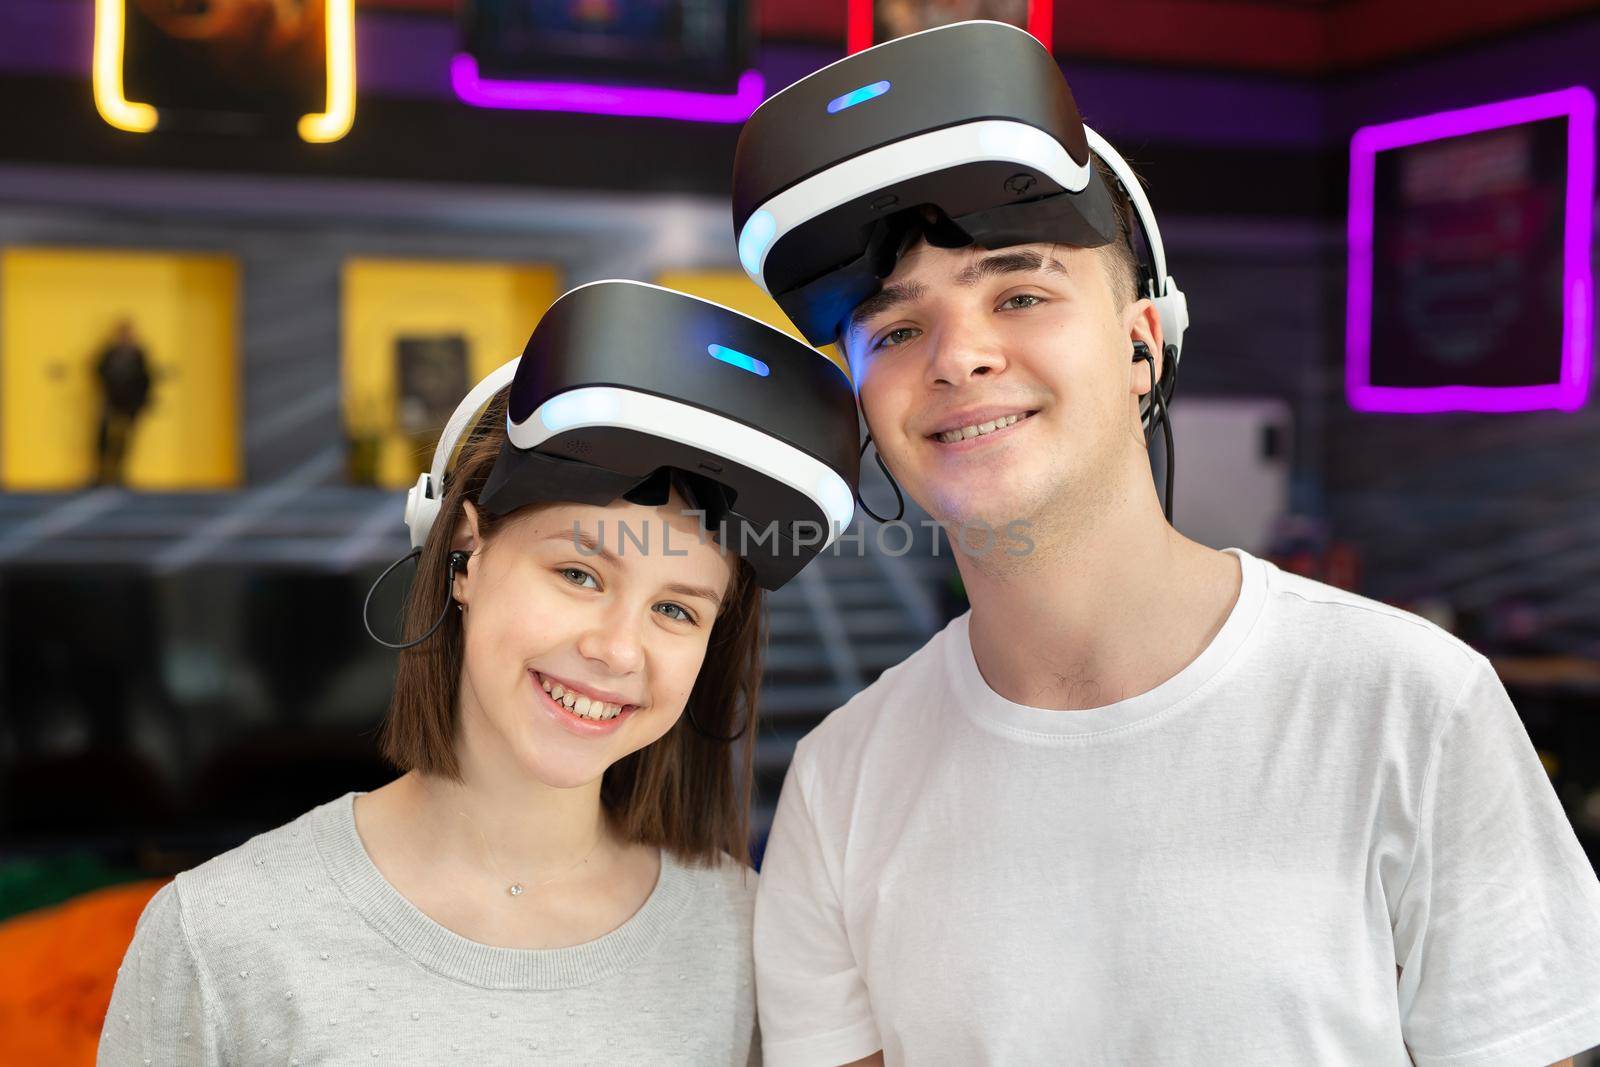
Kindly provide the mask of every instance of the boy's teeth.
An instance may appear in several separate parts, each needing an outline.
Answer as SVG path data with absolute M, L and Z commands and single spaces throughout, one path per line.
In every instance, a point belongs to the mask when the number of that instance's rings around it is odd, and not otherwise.
M 961 440 L 968 439 L 995 431 L 1011 425 L 1025 417 L 1023 414 L 1013 414 L 998 419 L 943 432 L 937 436 L 942 443 L 954 443 Z

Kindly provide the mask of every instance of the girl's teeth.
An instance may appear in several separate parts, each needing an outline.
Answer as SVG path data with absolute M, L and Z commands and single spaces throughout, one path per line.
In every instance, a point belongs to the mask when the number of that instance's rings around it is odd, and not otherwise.
M 621 712 L 621 706 L 609 703 L 567 691 L 562 686 L 541 678 L 542 687 L 559 703 L 577 715 L 595 721 L 605 721 L 616 717 Z

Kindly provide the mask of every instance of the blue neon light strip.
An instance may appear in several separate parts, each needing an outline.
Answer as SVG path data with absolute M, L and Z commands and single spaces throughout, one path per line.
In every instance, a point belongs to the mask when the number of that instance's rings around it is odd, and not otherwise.
M 765 377 L 769 374 L 768 366 L 760 360 L 738 351 L 715 344 L 710 344 L 707 349 L 709 354 L 719 360 L 752 373 Z
M 885 94 L 890 89 L 891 85 L 890 81 L 884 80 L 853 90 L 834 99 L 828 103 L 827 110 L 830 114 L 834 114 L 863 102 Z
M 776 233 L 776 220 L 769 211 L 759 210 L 748 220 L 738 239 L 738 249 L 741 262 L 748 274 L 759 283 L 761 279 L 762 266 L 767 246 Z

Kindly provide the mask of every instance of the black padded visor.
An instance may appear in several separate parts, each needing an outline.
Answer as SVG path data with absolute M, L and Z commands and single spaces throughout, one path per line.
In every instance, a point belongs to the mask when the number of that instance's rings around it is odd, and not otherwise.
M 620 498 L 644 506 L 661 506 L 667 504 L 672 488 L 676 488 L 692 509 L 703 512 L 702 526 L 714 533 L 732 512 L 732 496 L 723 485 L 706 477 L 667 466 L 660 467 L 643 477 L 539 452 L 518 450 L 508 442 L 502 449 L 477 501 L 490 515 L 501 516 L 533 503 L 571 502 L 605 506 Z
M 744 490 L 690 470 L 699 457 L 686 449 L 663 448 L 665 463 L 642 476 L 599 463 L 571 460 L 534 450 L 521 451 L 508 442 L 503 448 L 477 501 L 490 514 L 503 515 L 530 504 L 568 502 L 605 506 L 620 498 L 645 506 L 665 506 L 672 488 L 677 488 L 692 509 L 702 512 L 701 525 L 723 548 L 744 558 L 752 566 L 758 585 L 774 591 L 791 579 L 817 554 L 828 528 L 827 517 L 802 495 L 728 461 L 718 478 L 742 483 Z M 622 466 L 640 446 L 638 435 L 612 428 L 586 432 L 608 461 Z M 856 477 L 852 471 L 850 484 L 853 491 Z
M 882 281 L 893 272 L 909 230 L 918 224 L 928 243 L 943 247 L 978 246 L 989 250 L 1042 241 L 1088 248 L 1105 246 L 1121 237 L 1113 201 L 1098 174 L 1092 171 L 1088 186 L 1079 194 L 1062 193 L 1030 202 L 1002 204 L 950 218 L 938 202 L 923 203 L 872 223 L 858 245 L 860 251 L 853 259 L 837 262 L 808 278 L 795 278 L 786 289 L 773 288 L 774 299 L 812 344 L 823 345 L 837 340 L 854 308 L 881 289 Z M 820 235 L 848 225 L 848 205 L 812 220 L 779 243 L 769 256 L 768 284 L 785 267 L 796 275 L 815 267 L 806 233 Z

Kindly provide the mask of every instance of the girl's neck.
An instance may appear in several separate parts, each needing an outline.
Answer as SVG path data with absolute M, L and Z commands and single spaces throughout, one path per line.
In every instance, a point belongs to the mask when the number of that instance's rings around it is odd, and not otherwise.
M 475 864 L 496 875 L 525 884 L 545 881 L 584 865 L 592 869 L 613 858 L 625 846 L 611 826 L 600 802 L 598 785 L 576 789 L 554 789 L 537 782 L 487 779 L 464 768 L 463 782 L 411 773 L 396 782 L 402 807 L 408 809 L 416 831 L 441 858 L 448 857 L 468 866 Z
M 386 880 L 424 914 L 449 930 L 480 943 L 499 947 L 551 949 L 583 944 L 614 930 L 640 909 L 655 887 L 663 860 L 655 848 L 620 841 L 601 812 L 597 798 L 588 806 L 486 791 L 412 773 L 357 799 L 356 826 L 368 853 Z M 513 883 L 524 888 L 516 894 L 509 891 Z

